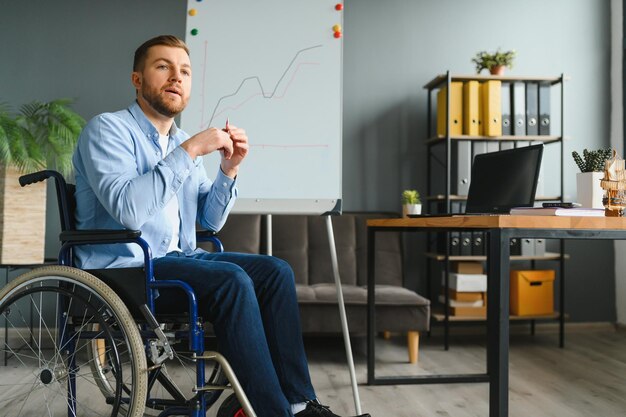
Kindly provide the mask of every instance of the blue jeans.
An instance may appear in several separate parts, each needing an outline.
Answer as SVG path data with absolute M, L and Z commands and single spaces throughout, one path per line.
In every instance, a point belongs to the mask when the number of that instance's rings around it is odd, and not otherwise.
M 188 256 L 178 252 L 173 252 L 154 260 L 155 279 L 177 279 L 190 283 L 198 300 L 199 315 L 213 324 L 220 351 L 229 361 L 259 417 L 292 417 L 290 405 L 316 398 L 311 382 L 302 339 L 293 270 L 285 261 L 270 256 L 235 253 L 210 253 L 200 251 Z M 186 298 L 181 291 L 162 289 L 156 303 L 157 312 L 180 311 L 180 306 L 187 304 Z

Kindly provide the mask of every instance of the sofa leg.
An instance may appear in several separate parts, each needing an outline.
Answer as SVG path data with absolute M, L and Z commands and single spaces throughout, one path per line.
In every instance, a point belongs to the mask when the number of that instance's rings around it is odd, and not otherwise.
M 409 331 L 407 334 L 408 347 L 409 361 L 412 364 L 417 364 L 419 356 L 419 331 Z

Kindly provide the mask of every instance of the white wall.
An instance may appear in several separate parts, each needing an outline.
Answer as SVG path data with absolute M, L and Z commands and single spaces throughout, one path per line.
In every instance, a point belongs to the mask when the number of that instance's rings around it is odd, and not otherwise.
M 622 156 L 624 156 L 623 105 L 623 0 L 611 0 L 611 88 L 611 146 Z M 626 241 L 615 241 L 615 285 L 617 322 L 621 324 L 626 324 L 626 255 Z
M 470 0 L 345 0 L 343 183 L 345 210 L 400 210 L 399 196 L 402 188 L 414 188 L 425 192 L 426 154 L 427 92 L 422 87 L 436 75 L 449 70 L 456 74 L 470 74 L 475 71 L 470 59 L 480 50 L 516 49 L 518 53 L 511 75 L 529 76 L 533 75 L 554 76 L 563 72 L 570 77 L 565 89 L 565 187 L 565 199 L 574 199 L 576 167 L 570 152 L 609 146 L 610 95 L 610 1 L 586 0 Z M 565 242 L 565 251 L 571 256 L 565 267 L 565 309 L 572 321 L 615 321 L 614 249 L 611 241 L 586 242 L 570 240 Z M 543 159 L 554 173 L 559 167 L 559 146 L 547 145 Z M 551 187 L 560 185 L 556 176 L 547 174 L 545 192 L 559 194 Z M 424 265 L 415 270 L 416 282 L 423 282 Z M 539 268 L 555 268 L 555 262 L 543 262 Z M 421 253 L 417 244 L 409 249 Z

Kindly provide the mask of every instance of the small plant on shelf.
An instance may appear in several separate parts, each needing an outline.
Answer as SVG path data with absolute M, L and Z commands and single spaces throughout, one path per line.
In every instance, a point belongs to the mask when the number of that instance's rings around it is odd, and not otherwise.
M 403 217 L 409 217 L 409 215 L 417 215 L 421 214 L 421 202 L 419 193 L 415 190 L 404 190 L 402 193 L 402 207 Z
M 402 203 L 403 205 L 408 204 L 421 204 L 420 195 L 418 191 L 414 190 L 404 190 L 402 193 Z
M 577 151 L 573 151 L 572 154 L 574 160 L 581 171 L 582 172 L 600 172 L 604 171 L 605 161 L 612 157 L 612 151 L 611 147 L 606 149 L 590 150 L 584 148 L 582 158 Z
M 475 64 L 477 75 L 484 69 L 486 69 L 493 75 L 503 75 L 504 67 L 513 68 L 513 61 L 516 55 L 516 50 L 511 50 L 503 52 L 499 49 L 491 54 L 486 51 L 479 51 L 471 61 Z

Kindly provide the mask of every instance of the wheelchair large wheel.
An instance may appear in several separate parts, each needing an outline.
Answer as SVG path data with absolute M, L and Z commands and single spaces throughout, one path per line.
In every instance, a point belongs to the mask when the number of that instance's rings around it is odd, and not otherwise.
M 8 329 L 0 339 L 0 352 L 8 361 L 0 385 L 0 407 L 3 416 L 116 416 L 143 417 L 147 388 L 147 368 L 144 348 L 138 329 L 126 306 L 110 288 L 97 278 L 81 270 L 63 266 L 51 266 L 33 270 L 15 279 L 0 291 L 0 325 L 5 325 Z M 100 346 L 101 352 L 110 359 L 99 380 L 93 377 L 91 362 L 94 358 L 86 351 L 94 345 Z M 98 386 L 105 379 L 114 390 L 107 396 L 103 396 Z

